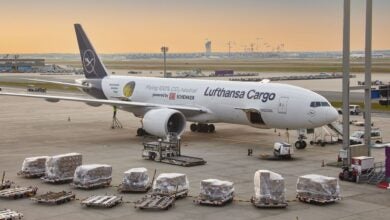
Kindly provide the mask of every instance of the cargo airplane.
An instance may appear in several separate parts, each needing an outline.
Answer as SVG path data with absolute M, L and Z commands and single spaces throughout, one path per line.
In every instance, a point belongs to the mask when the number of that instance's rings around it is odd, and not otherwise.
M 146 132 L 155 136 L 164 137 L 171 132 L 181 135 L 185 130 L 187 121 L 193 122 L 189 128 L 193 131 L 199 131 L 206 130 L 210 132 L 215 130 L 213 123 L 226 123 L 246 125 L 258 128 L 301 129 L 320 127 L 331 123 L 338 118 L 338 113 L 323 96 L 306 89 L 290 85 L 265 82 L 237 82 L 210 80 L 159 78 L 124 76 L 117 76 L 109 75 L 107 70 L 91 44 L 81 25 L 75 23 L 75 29 L 81 57 L 85 78 L 76 80 L 75 83 L 70 83 L 42 80 L 35 80 L 69 86 L 75 86 L 92 97 L 84 98 L 36 94 L 0 93 L 1 95 L 40 98 L 53 102 L 57 102 L 61 100 L 68 101 L 83 102 L 91 106 L 110 105 L 132 113 L 137 117 L 142 118 L 142 127 L 137 132 Z M 303 140 L 298 140 L 295 144 L 299 149 L 307 146 Z

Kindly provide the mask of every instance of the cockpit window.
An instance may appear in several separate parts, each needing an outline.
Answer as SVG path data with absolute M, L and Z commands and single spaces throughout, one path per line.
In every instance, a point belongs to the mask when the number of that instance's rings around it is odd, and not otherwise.
M 327 102 L 311 102 L 310 105 L 310 107 L 328 107 L 331 105 Z

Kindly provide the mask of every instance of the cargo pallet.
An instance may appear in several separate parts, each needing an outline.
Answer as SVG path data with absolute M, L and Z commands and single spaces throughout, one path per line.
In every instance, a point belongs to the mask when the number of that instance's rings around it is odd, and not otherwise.
M 285 208 L 289 205 L 288 204 L 287 202 L 276 201 L 273 201 L 269 199 L 265 199 L 265 201 L 262 201 L 253 197 L 250 200 L 252 204 L 256 207 L 261 208 Z
M 148 183 L 145 187 L 126 186 L 126 187 L 121 184 L 120 184 L 118 188 L 118 192 L 123 193 L 144 193 L 148 192 L 151 188 L 152 187 L 152 183 Z
M 225 198 L 220 200 L 218 200 L 202 199 L 199 195 L 193 202 L 196 204 L 204 205 L 215 206 L 223 206 L 233 201 L 233 193 Z
M 184 198 L 188 196 L 188 189 L 182 189 L 184 190 L 176 191 L 176 192 L 171 194 L 165 193 L 154 191 L 152 193 L 153 195 L 166 196 L 173 196 L 177 199 Z
M 297 194 L 296 197 L 299 201 L 307 203 L 318 204 L 326 204 L 333 203 L 340 200 L 342 199 L 339 197 L 313 197 L 305 195 L 301 195 Z
M 9 209 L 3 209 L 5 210 L 0 210 L 0 220 L 12 220 L 21 219 L 23 218 L 23 214 L 15 211 L 13 211 Z
M 44 170 L 43 172 L 32 172 L 20 171 L 16 174 L 19 176 L 21 176 L 27 178 L 37 178 L 41 177 L 45 175 L 45 174 Z
M 141 209 L 162 210 L 167 210 L 171 208 L 174 205 L 176 197 L 173 195 L 162 195 L 152 194 L 148 194 L 141 199 L 136 202 L 135 204 L 135 208 Z
M 6 175 L 5 171 L 3 171 L 2 178 L 0 186 L 0 190 L 6 189 L 10 188 L 13 183 L 13 182 L 6 180 L 5 179 L 5 173 Z
M 13 183 L 10 181 L 5 181 L 1 183 L 0 186 L 0 190 L 9 189 Z
M 112 180 L 111 177 L 110 179 L 106 179 L 99 182 L 93 183 L 81 184 L 71 183 L 70 185 L 73 187 L 81 189 L 87 189 L 85 190 L 91 189 L 102 188 L 109 187 Z
M 144 136 L 143 144 L 144 148 L 142 154 L 143 158 L 159 162 L 176 165 L 187 167 L 202 165 L 206 164 L 206 161 L 202 158 L 181 155 L 181 141 L 179 137 L 175 134 L 169 134 L 166 140 L 157 139 L 159 140 L 157 141 L 154 140 L 158 137 L 148 136 Z
M 61 178 L 50 178 L 46 176 L 42 177 L 41 176 L 41 180 L 46 183 L 61 184 L 68 183 L 73 181 L 73 176 L 71 177 L 65 178 L 59 179 Z
M 61 191 L 63 192 L 49 192 L 45 194 L 31 198 L 31 200 L 37 202 L 37 203 L 50 204 L 57 205 L 72 201 L 73 200 L 75 199 L 75 194 L 71 192 Z
M 157 170 L 155 168 L 152 180 L 147 184 L 143 187 L 131 186 L 132 185 L 126 186 L 125 186 L 122 184 L 120 184 L 118 188 L 118 192 L 125 193 L 145 193 L 149 191 L 152 187 L 152 185 L 154 181 L 156 174 Z
M 15 199 L 35 196 L 38 189 L 37 187 L 14 187 L 16 188 L 11 188 L 3 190 L 0 191 L 0 198 Z
M 90 197 L 89 197 L 81 201 L 81 205 L 85 205 L 87 207 L 109 208 L 111 208 L 117 205 L 122 203 L 122 197 L 117 196 L 113 195 L 95 195 Z

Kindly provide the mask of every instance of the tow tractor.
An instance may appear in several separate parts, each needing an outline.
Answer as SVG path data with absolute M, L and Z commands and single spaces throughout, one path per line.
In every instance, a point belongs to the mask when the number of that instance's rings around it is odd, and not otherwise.
M 207 162 L 202 158 L 181 155 L 181 139 L 178 135 L 174 133 L 169 133 L 165 139 L 158 138 L 153 136 L 144 136 L 142 156 L 145 159 L 153 160 L 159 162 L 188 167 L 192 166 L 203 165 Z

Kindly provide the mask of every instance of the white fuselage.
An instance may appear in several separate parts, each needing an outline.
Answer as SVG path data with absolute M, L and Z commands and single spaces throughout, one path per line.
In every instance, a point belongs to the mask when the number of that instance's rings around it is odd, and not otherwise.
M 306 89 L 284 84 L 272 83 L 235 82 L 215 80 L 181 79 L 158 78 L 144 77 L 118 76 L 108 76 L 102 79 L 102 89 L 107 99 L 114 100 L 126 98 L 130 101 L 143 102 L 170 105 L 192 106 L 204 108 L 207 113 L 197 114 L 189 114 L 183 113 L 188 121 L 203 123 L 214 123 L 219 122 L 248 125 L 256 127 L 267 128 L 283 128 L 294 129 L 319 127 L 332 122 L 336 120 L 338 115 L 336 110 L 330 106 L 327 100 L 318 94 Z M 132 112 L 137 116 L 142 117 L 148 109 L 139 110 L 129 109 L 124 109 Z M 132 85 L 131 94 L 125 92 L 125 85 Z M 328 103 L 329 106 L 316 106 L 312 104 L 313 102 L 322 103 Z

